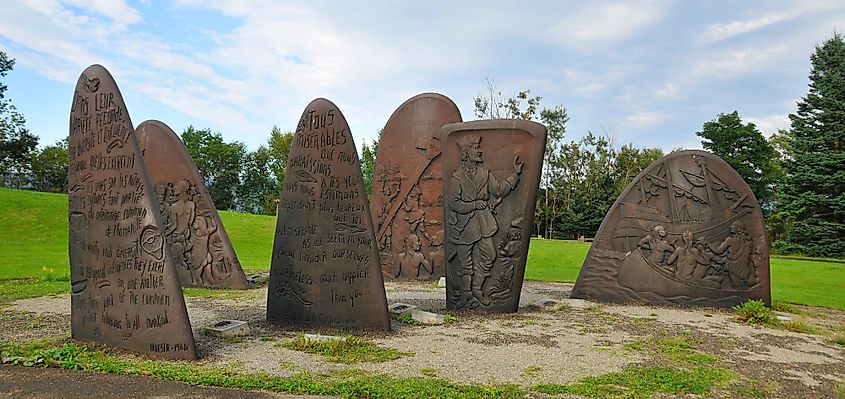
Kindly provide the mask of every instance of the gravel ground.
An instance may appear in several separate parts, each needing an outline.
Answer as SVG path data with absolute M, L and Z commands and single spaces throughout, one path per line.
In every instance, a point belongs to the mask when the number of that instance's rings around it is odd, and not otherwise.
M 682 335 L 694 338 L 700 351 L 720 356 L 718 366 L 730 368 L 739 374 L 741 383 L 751 381 L 778 397 L 795 398 L 835 398 L 834 386 L 845 379 L 845 348 L 830 342 L 830 336 L 814 335 L 745 325 L 732 320 L 732 312 L 718 309 L 599 304 L 567 299 L 572 284 L 527 282 L 523 288 L 519 313 L 488 315 L 457 313 L 458 321 L 449 325 L 431 326 L 410 325 L 394 321 L 391 333 L 368 334 L 363 337 L 377 344 L 415 355 L 383 363 L 344 365 L 324 362 L 320 357 L 279 347 L 279 343 L 292 339 L 303 331 L 265 323 L 266 288 L 253 290 L 239 299 L 186 298 L 202 363 L 285 376 L 306 370 L 320 372 L 335 369 L 353 368 L 402 376 L 436 376 L 458 383 L 511 383 L 530 386 L 540 383 L 568 383 L 590 376 L 617 371 L 635 364 L 653 364 L 653 359 L 647 353 L 625 349 L 626 344 L 656 336 L 669 337 Z M 69 295 L 15 301 L 9 306 L 0 306 L 0 318 L 7 327 L 0 331 L 0 339 L 18 342 L 43 337 L 67 337 L 69 333 Z M 424 310 L 445 313 L 445 288 L 436 288 L 430 283 L 405 283 L 387 282 L 388 303 L 402 302 L 415 305 Z M 845 312 L 800 306 L 803 314 L 790 316 L 808 325 L 845 333 Z M 202 328 L 222 319 L 249 321 L 252 333 L 239 343 L 201 334 Z M 565 304 L 558 310 L 546 310 L 532 306 L 546 299 L 556 299 Z

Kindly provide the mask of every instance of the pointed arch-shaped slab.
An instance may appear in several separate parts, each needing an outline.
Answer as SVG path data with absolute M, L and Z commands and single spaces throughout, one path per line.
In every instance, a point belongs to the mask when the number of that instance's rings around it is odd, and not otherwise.
M 442 129 L 446 139 L 443 164 L 446 244 L 445 249 L 447 264 L 447 309 L 469 308 L 487 312 L 516 312 L 518 308 L 533 220 L 546 140 L 546 127 L 538 123 L 522 120 L 484 120 L 445 125 Z
M 171 248 L 181 284 L 186 287 L 222 288 L 227 289 L 248 289 L 249 285 L 221 220 L 192 158 L 176 133 L 165 124 L 156 120 L 148 120 L 137 126 L 136 132 L 144 161 L 161 209 L 165 235 Z
M 163 234 L 164 228 L 152 184 L 146 170 L 130 117 L 117 85 L 107 70 L 99 65 L 92 65 L 82 73 L 75 88 L 70 117 L 68 186 L 69 190 L 69 254 L 71 270 L 71 328 L 73 338 L 98 342 L 159 357 L 179 359 L 197 359 L 193 334 L 175 267 Z
M 268 294 L 267 319 L 278 323 L 347 329 L 390 330 L 390 322 L 376 243 L 359 160 L 348 124 L 338 108 L 330 101 L 320 98 L 311 102 L 304 111 L 297 127 L 289 154 L 283 190 L 279 203 Z
M 443 194 L 442 149 L 445 139 L 441 131 L 442 126 L 463 121 L 457 107 L 448 97 L 435 93 L 422 93 L 404 102 L 392 115 L 386 124 L 379 141 L 370 209 L 379 247 L 382 272 L 386 278 L 429 280 L 438 279 L 445 275 L 443 212 Z
M 722 307 L 733 306 L 749 299 L 759 299 L 771 304 L 768 244 L 764 220 L 759 204 L 748 186 L 734 169 L 716 155 L 698 150 L 688 150 L 669 154 L 656 161 L 637 176 L 613 204 L 598 231 L 593 244 L 584 262 L 571 297 L 617 302 L 641 302 Z

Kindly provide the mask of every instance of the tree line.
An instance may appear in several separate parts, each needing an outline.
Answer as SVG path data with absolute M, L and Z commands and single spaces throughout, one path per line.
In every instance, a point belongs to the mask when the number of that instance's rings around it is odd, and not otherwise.
M 773 250 L 782 253 L 845 258 L 845 41 L 839 33 L 816 47 L 811 57 L 809 92 L 798 102 L 796 112 L 789 115 L 791 126 L 766 138 L 753 123 L 744 123 L 738 111 L 722 113 L 704 124 L 698 133 L 703 148 L 721 157 L 743 177 L 761 204 Z M 548 134 L 534 223 L 535 235 L 546 238 L 571 239 L 593 236 L 616 198 L 641 171 L 664 154 L 660 148 L 638 148 L 631 144 L 618 145 L 610 134 L 589 132 L 579 140 L 566 140 L 567 111 L 562 105 L 547 107 L 527 89 L 506 97 L 488 80 L 486 91 L 474 99 L 474 113 L 477 118 L 515 118 L 536 121 L 547 126 Z M 226 142 L 220 133 L 190 126 L 182 132 L 181 137 L 201 174 L 217 208 L 260 214 L 274 214 L 283 182 L 293 133 L 273 128 L 266 143 L 251 151 L 241 142 Z M 13 188 L 60 192 L 67 190 L 67 139 L 39 148 L 38 138 L 25 127 L 26 120 L 5 96 L 6 87 L 0 80 L 0 185 Z M 368 196 L 372 189 L 378 140 L 363 144 L 360 159 Z M 15 61 L 0 51 L 0 79 L 12 70 Z

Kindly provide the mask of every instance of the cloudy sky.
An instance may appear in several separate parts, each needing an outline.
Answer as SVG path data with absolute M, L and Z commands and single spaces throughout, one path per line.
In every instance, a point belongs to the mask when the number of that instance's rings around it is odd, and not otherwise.
M 299 1 L 137 0 L 6 0 L 0 13 L 0 49 L 17 60 L 15 70 L 7 77 L 8 95 L 28 120 L 28 126 L 46 145 L 66 136 L 72 91 L 80 72 L 91 63 L 103 64 L 117 80 L 134 123 L 157 118 L 179 132 L 189 125 L 221 132 L 227 141 L 241 140 L 252 149 L 265 142 L 273 125 L 292 131 L 303 109 L 315 97 L 326 97 L 337 104 L 348 120 L 357 143 L 372 140 L 397 106 L 415 94 L 432 91 L 453 98 L 466 120 L 473 120 L 473 97 L 485 92 L 488 78 L 507 96 L 525 88 L 542 97 L 544 106 L 564 105 L 570 117 L 566 139 L 578 139 L 588 131 L 610 134 L 616 142 L 665 148 L 700 148 L 695 132 L 719 113 L 738 110 L 744 121 L 754 121 L 766 136 L 789 125 L 787 114 L 795 111 L 795 102 L 807 92 L 809 57 L 815 46 L 845 28 L 845 1 L 829 1 L 518 1 Z

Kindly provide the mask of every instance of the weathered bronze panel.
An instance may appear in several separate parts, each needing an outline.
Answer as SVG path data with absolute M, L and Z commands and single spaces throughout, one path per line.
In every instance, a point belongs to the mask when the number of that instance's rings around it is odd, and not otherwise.
M 197 355 L 189 319 L 170 250 L 163 235 L 164 227 L 153 188 L 142 159 L 140 150 L 126 106 L 113 78 L 102 66 L 92 65 L 83 72 L 76 85 L 70 117 L 69 150 L 69 252 L 71 271 L 72 336 L 76 339 L 95 341 L 164 358 L 196 359 Z
M 382 275 L 380 271 L 378 253 L 358 156 L 348 124 L 336 106 L 328 100 L 320 98 L 313 101 L 306 107 L 298 124 L 290 151 L 283 190 L 279 205 L 268 294 L 267 319 L 279 323 L 348 329 L 352 328 L 390 330 L 390 324 Z
M 658 160 L 638 175 L 613 204 L 603 222 L 583 264 L 571 297 L 617 302 L 641 302 L 722 307 L 734 306 L 748 299 L 760 299 L 770 305 L 769 255 L 764 220 L 759 205 L 749 187 L 728 164 L 715 155 L 703 151 L 691 150 L 672 153 Z
M 149 120 L 138 125 L 136 132 L 144 161 L 160 206 L 165 235 L 172 252 L 182 286 L 233 289 L 248 289 L 249 285 L 212 200 L 190 155 L 179 137 L 164 122 Z
M 376 161 L 376 170 L 370 207 L 379 247 L 382 273 L 389 278 L 427 280 L 438 279 L 445 275 L 443 243 L 444 238 L 443 219 L 443 181 L 441 154 L 444 140 L 441 134 L 441 126 L 450 123 L 461 122 L 461 115 L 456 105 L 447 97 L 434 93 L 424 93 L 407 100 L 392 115 L 385 126 L 380 138 Z
M 518 308 L 541 171 L 546 138 L 546 127 L 536 123 L 522 120 L 488 120 L 449 124 L 442 128 L 446 141 L 443 161 L 445 216 L 445 253 L 447 261 L 447 308 L 452 309 L 469 308 L 487 312 L 515 312 Z

